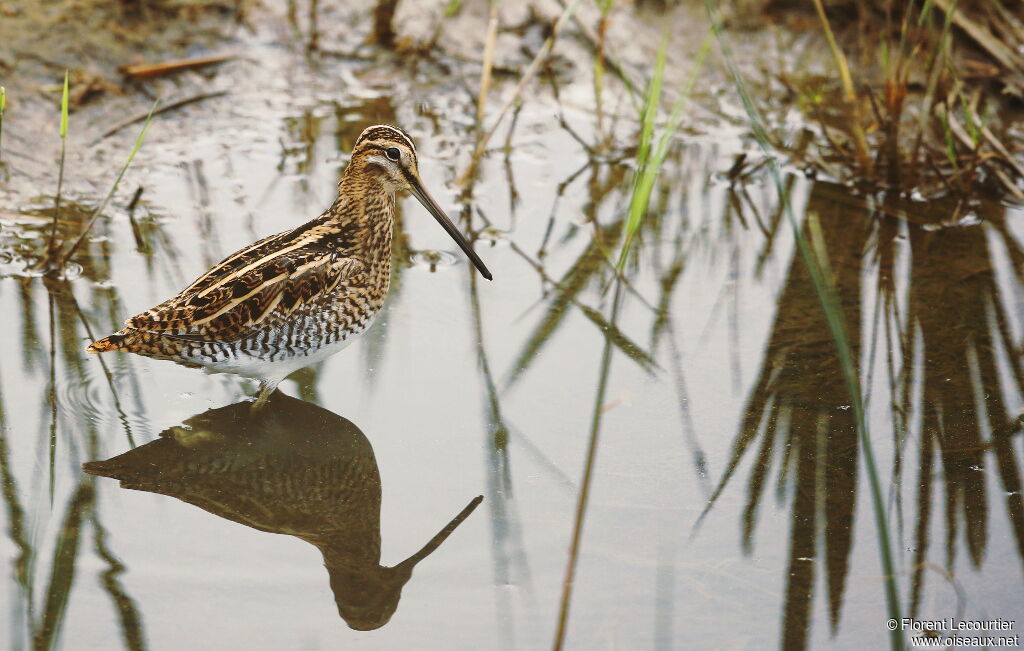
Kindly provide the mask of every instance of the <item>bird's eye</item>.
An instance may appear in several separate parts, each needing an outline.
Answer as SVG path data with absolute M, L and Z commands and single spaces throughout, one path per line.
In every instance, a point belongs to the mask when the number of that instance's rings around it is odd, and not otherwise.
M 385 150 L 386 157 L 393 161 L 399 161 L 401 153 L 399 149 L 394 147 L 390 147 Z

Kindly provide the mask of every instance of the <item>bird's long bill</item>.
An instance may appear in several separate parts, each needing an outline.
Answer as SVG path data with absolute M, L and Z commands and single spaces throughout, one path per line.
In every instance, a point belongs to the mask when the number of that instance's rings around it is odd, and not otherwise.
M 413 567 L 436 550 L 448 537 L 476 508 L 483 500 L 483 496 L 477 496 L 438 533 L 425 545 L 416 553 L 395 567 L 396 568 L 401 568 L 410 573 Z
M 418 178 L 414 176 L 410 179 L 410 190 L 414 197 L 426 208 L 466 254 L 483 277 L 488 280 L 492 280 L 492 275 L 484 263 L 449 218 L 422 186 Z

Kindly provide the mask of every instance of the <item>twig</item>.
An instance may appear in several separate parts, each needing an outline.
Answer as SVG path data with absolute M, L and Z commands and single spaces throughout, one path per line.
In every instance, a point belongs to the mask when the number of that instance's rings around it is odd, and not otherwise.
M 985 27 L 973 21 L 957 9 L 955 0 L 935 0 L 934 4 L 944 12 L 950 15 L 952 22 L 962 29 L 968 36 L 984 49 L 994 58 L 1007 68 L 1011 70 L 1019 70 L 1022 65 L 1021 59 L 1008 47 L 998 39 Z
M 486 99 L 490 86 L 493 61 L 494 46 L 496 38 L 498 25 L 498 3 L 493 0 L 490 3 L 490 14 L 486 36 L 476 117 L 478 128 L 482 128 Z
M 5 107 L 6 99 L 6 94 L 4 86 L 0 86 L 0 160 L 2 160 L 2 135 L 3 115 Z
M 141 113 L 117 124 L 101 135 L 95 142 L 107 138 L 125 128 L 143 121 L 147 119 L 150 115 L 155 116 L 193 103 L 226 95 L 229 91 L 223 90 L 203 93 L 177 100 L 145 113 Z
M 306 48 L 307 52 L 313 52 L 318 50 L 318 42 L 319 38 L 318 27 L 318 0 L 310 0 L 309 12 L 310 32 L 308 43 Z
M 234 59 L 238 56 L 234 54 L 221 55 L 172 60 L 156 63 L 149 63 L 123 66 L 119 68 L 119 72 L 137 79 L 145 79 L 226 62 Z

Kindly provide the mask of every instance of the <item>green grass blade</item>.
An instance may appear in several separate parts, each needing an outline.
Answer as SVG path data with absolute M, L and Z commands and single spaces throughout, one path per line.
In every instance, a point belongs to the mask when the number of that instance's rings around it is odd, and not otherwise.
M 117 176 L 114 183 L 101 203 L 90 217 L 82 232 L 68 251 L 61 259 L 60 266 L 64 266 L 86 238 L 96 220 L 111 198 L 140 148 L 144 140 L 152 121 L 153 114 L 159 103 L 159 98 L 153 104 L 139 134 L 127 159 Z
M 0 85 L 0 161 L 2 161 L 2 140 L 3 116 L 6 103 L 6 92 L 4 87 Z
M 62 95 L 61 106 L 60 134 L 61 140 L 66 140 L 68 127 L 69 82 L 69 75 L 67 69 L 65 72 Z
M 653 77 L 646 98 L 642 121 L 641 136 L 638 148 L 637 163 L 627 219 L 623 227 L 623 244 L 616 265 L 617 270 L 621 272 L 647 210 L 657 177 L 667 155 L 672 137 L 678 128 L 688 101 L 713 40 L 713 35 L 710 31 L 702 43 L 696 57 L 693 70 L 681 94 L 674 104 L 664 129 L 660 136 L 652 154 L 653 129 L 660 97 L 664 69 L 667 40 L 663 40 L 658 56 Z
M 58 174 L 58 183 L 52 224 L 48 241 L 46 258 L 48 262 L 52 261 L 57 249 L 57 235 L 59 220 L 66 152 L 66 146 L 68 126 L 69 75 L 67 69 L 65 72 L 61 103 L 61 111 L 59 131 L 61 142 L 61 147 Z

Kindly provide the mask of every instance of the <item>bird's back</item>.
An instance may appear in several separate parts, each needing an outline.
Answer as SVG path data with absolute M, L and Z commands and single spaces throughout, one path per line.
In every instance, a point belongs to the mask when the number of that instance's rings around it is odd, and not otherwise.
M 88 352 L 120 350 L 194 366 L 258 377 L 291 373 L 287 363 L 292 359 L 300 368 L 335 352 L 368 327 L 384 301 L 389 282 L 394 199 L 383 192 L 357 200 L 343 193 L 324 214 L 294 229 L 266 237 L 228 256 L 177 295 L 127 320 L 123 329 L 88 346 Z M 267 364 L 278 366 L 272 374 L 261 368 Z

